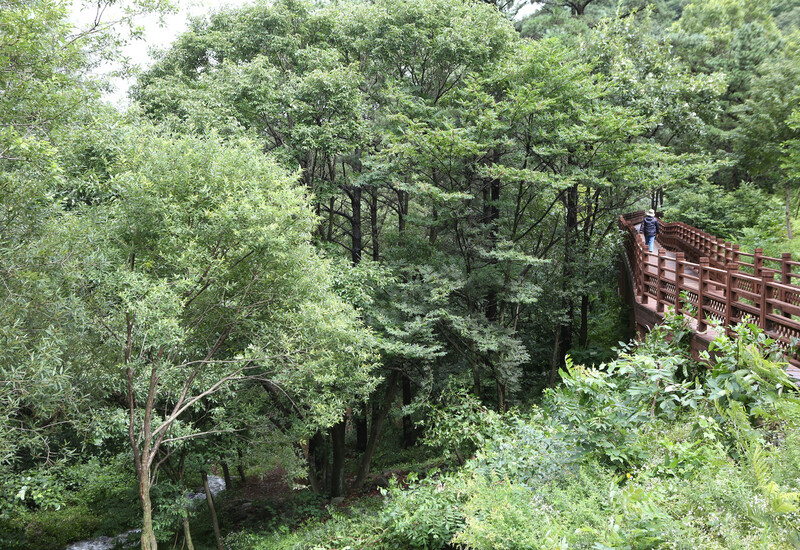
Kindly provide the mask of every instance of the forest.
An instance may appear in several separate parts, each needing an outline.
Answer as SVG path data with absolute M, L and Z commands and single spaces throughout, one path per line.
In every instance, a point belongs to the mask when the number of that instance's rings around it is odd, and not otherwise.
M 76 24 L 64 0 L 0 0 L 0 550 L 62 550 L 88 538 L 121 536 L 104 546 L 199 550 L 338 549 L 800 549 L 800 394 L 785 370 L 784 351 L 752 322 L 730 327 L 699 355 L 690 353 L 688 318 L 671 312 L 649 334 L 634 340 L 630 309 L 620 295 L 621 214 L 652 208 L 747 249 L 800 254 L 800 137 L 800 0 L 263 0 L 208 11 L 141 70 L 124 58 L 123 46 L 139 37 L 138 16 L 175 11 L 169 0 L 97 0 L 93 19 Z M 125 107 L 107 102 L 112 76 L 133 81 Z M 223 477 L 225 490 L 212 495 L 208 478 Z

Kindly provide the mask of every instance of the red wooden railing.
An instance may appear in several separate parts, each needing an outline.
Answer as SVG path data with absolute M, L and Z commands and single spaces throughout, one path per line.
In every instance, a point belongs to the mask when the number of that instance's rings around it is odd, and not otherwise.
M 650 253 L 642 235 L 636 231 L 644 216 L 644 210 L 620 216 L 619 227 L 625 234 L 625 260 L 631 274 L 632 284 L 637 301 L 661 313 L 667 306 L 695 319 L 697 332 L 704 332 L 712 318 L 727 327 L 748 318 L 786 350 L 787 358 L 793 365 L 800 365 L 798 354 L 800 342 L 800 287 L 792 282 L 800 277 L 800 262 L 791 260 L 791 254 L 787 253 L 778 258 L 764 256 L 759 247 L 751 254 L 742 252 L 739 247 L 681 222 L 661 223 L 661 232 L 657 239 L 660 244 L 658 253 Z

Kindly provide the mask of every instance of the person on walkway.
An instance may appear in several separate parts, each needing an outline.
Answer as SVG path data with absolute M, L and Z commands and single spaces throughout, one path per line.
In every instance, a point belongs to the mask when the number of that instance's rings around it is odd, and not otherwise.
M 658 220 L 655 216 L 655 211 L 652 209 L 648 210 L 640 228 L 640 232 L 644 234 L 645 240 L 649 248 L 649 252 L 653 254 L 656 235 L 660 233 L 660 224 Z

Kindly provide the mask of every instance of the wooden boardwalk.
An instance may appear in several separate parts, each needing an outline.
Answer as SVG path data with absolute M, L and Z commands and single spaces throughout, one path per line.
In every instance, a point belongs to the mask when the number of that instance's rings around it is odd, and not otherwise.
M 757 249 L 751 254 L 741 252 L 738 247 L 681 222 L 662 223 L 654 252 L 649 252 L 643 237 L 638 231 L 645 214 L 641 211 L 619 217 L 619 227 L 626 235 L 624 260 L 629 301 L 633 307 L 637 332 L 643 333 L 662 321 L 665 310 L 669 307 L 689 317 L 694 331 L 693 350 L 705 349 L 717 335 L 710 321 L 715 321 L 725 328 L 744 320 L 755 323 L 784 349 L 788 365 L 787 372 L 800 383 L 800 286 L 794 284 L 794 279 L 800 279 L 800 262 L 793 261 L 790 254 L 783 254 L 780 259 L 763 256 L 762 249 Z

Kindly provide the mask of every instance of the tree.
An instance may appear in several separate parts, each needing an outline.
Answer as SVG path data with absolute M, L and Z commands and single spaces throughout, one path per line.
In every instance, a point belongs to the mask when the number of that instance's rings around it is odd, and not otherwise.
M 261 379 L 293 396 L 299 406 L 308 406 L 306 422 L 310 427 L 331 425 L 351 399 L 356 400 L 371 388 L 369 342 L 350 309 L 333 295 L 326 267 L 309 243 L 315 219 L 295 181 L 247 141 L 227 146 L 214 138 L 166 138 L 145 127 L 130 131 L 112 168 L 110 184 L 117 191 L 114 201 L 74 209 L 53 228 L 71 254 L 70 274 L 74 293 L 80 297 L 88 363 L 129 411 L 128 434 L 139 481 L 139 494 L 143 511 L 142 548 L 155 548 L 150 491 L 165 455 L 158 454 L 176 442 L 203 435 L 186 422 L 187 414 L 220 389 L 245 379 Z
M 788 38 L 782 50 L 763 63 L 759 69 L 761 75 L 753 80 L 749 97 L 738 112 L 740 122 L 733 134 L 737 163 L 752 181 L 767 189 L 779 188 L 782 184 L 785 197 L 785 224 L 788 237 L 793 238 L 790 220 L 792 203 L 794 199 L 791 189 L 791 179 L 783 168 L 783 143 L 798 137 L 798 129 L 790 124 L 790 115 L 800 100 L 800 35 L 796 32 Z

